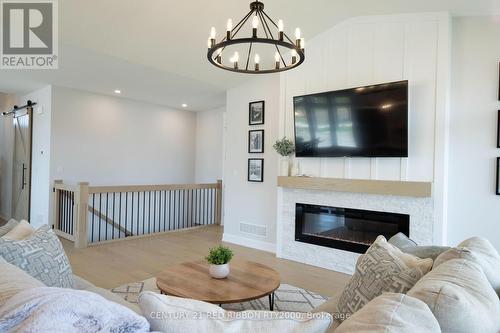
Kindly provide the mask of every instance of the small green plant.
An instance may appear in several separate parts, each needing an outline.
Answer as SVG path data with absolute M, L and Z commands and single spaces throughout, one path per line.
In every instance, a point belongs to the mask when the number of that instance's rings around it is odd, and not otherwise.
M 216 265 L 221 265 L 226 264 L 231 260 L 233 256 L 233 252 L 230 248 L 220 245 L 220 246 L 212 248 L 209 250 L 209 254 L 205 258 L 209 264 Z
M 284 136 L 282 140 L 277 140 L 273 146 L 277 153 L 285 157 L 290 155 L 295 152 L 295 147 L 293 142 L 285 137 Z

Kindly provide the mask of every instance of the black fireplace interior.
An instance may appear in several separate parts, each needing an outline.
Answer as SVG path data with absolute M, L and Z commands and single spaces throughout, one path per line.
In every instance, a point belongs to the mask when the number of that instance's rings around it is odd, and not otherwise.
M 296 212 L 295 240 L 302 242 L 340 249 L 360 253 L 364 253 L 380 234 L 388 239 L 400 231 L 409 237 L 409 215 L 335 207 L 329 207 L 296 203 Z

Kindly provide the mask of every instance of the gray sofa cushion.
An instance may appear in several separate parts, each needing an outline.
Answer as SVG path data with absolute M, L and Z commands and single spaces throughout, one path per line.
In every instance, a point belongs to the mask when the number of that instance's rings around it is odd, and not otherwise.
M 4 236 L 6 234 L 10 231 L 17 225 L 19 224 L 19 222 L 13 219 L 12 219 L 2 226 L 0 226 L 0 237 Z
M 342 321 L 340 320 L 343 320 L 348 319 L 343 317 L 341 319 L 340 317 L 345 315 L 338 312 L 338 302 L 340 295 L 332 296 L 329 300 L 313 310 L 312 312 L 315 313 L 319 313 L 323 312 L 332 314 L 333 321 L 332 319 L 332 324 L 330 327 L 326 332 L 326 333 L 330 333 L 334 332 L 336 328 L 340 325 Z
M 357 262 L 354 275 L 340 297 L 338 305 L 339 312 L 346 315 L 351 315 L 360 309 L 366 304 L 376 297 L 386 292 L 405 293 L 432 268 L 432 259 L 420 259 L 416 257 L 402 252 L 394 246 L 388 243 L 383 236 L 379 236 L 366 253 L 360 256 Z
M 436 259 L 435 266 L 438 266 L 447 261 L 453 259 L 461 258 L 473 261 L 480 265 L 485 275 L 499 297 L 500 297 L 500 256 L 496 250 L 489 241 L 483 238 L 476 237 L 466 240 L 458 245 L 459 247 L 450 249 L 442 254 Z
M 146 290 L 139 295 L 139 305 L 150 324 L 152 330 L 161 332 L 180 333 L 202 332 L 207 333 L 235 333 L 280 332 L 295 333 L 303 332 L 314 333 L 325 333 L 331 325 L 332 319 L 328 313 L 317 314 L 313 317 L 305 313 L 290 313 L 279 316 L 276 312 L 248 310 L 237 313 L 225 310 L 216 305 L 195 300 L 157 294 Z
M 427 304 L 437 320 L 443 333 L 500 332 L 500 300 L 486 278 L 480 266 L 475 262 L 464 259 L 452 259 L 441 264 L 436 267 L 419 281 L 407 294 L 421 300 Z
M 43 283 L 32 277 L 22 270 L 15 266 L 6 262 L 1 256 L 0 258 L 0 307 L 9 299 L 18 293 L 27 289 L 46 286 Z
M 400 232 L 390 238 L 388 242 L 401 250 L 406 253 L 408 253 L 423 259 L 428 258 L 434 260 L 442 253 L 450 249 L 450 247 L 442 246 L 420 246 L 415 242 L 409 238 L 404 234 Z
M 499 297 L 500 297 L 500 254 L 487 239 L 478 237 L 474 237 L 469 239 L 468 239 L 459 244 L 459 247 L 464 247 L 470 249 L 474 258 L 479 264 L 482 268 L 487 278 Z
M 400 232 L 395 235 L 390 238 L 389 237 L 388 243 L 389 243 L 401 249 L 415 246 L 419 245 L 414 241 L 401 232 Z
M 335 330 L 335 333 L 385 333 L 389 332 L 394 333 L 441 333 L 439 324 L 427 305 L 420 300 L 403 294 L 391 293 L 386 293 L 374 299 L 344 322 Z
M 20 241 L 10 240 L 0 238 L 0 256 L 9 262 L 27 272 L 28 274 L 42 282 L 47 286 L 52 287 L 72 288 L 74 284 L 72 271 L 67 257 L 58 238 L 48 225 L 44 225 L 34 232 L 31 237 Z
M 92 292 L 97 294 L 103 297 L 108 300 L 122 305 L 139 314 L 143 314 L 142 313 L 138 305 L 129 302 L 124 299 L 118 295 L 108 290 L 101 288 L 97 287 L 88 281 L 76 275 L 73 276 L 74 282 L 74 288 L 72 289 L 79 290 L 83 290 Z

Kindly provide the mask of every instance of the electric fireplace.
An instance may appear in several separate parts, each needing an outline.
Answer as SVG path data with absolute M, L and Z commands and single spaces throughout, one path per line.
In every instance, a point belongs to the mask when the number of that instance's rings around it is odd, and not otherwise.
M 360 253 L 364 253 L 375 240 L 378 235 L 383 235 L 388 239 L 400 231 L 409 237 L 409 215 L 394 213 L 372 211 L 338 207 L 330 207 L 296 203 L 295 241 L 297 241 Z

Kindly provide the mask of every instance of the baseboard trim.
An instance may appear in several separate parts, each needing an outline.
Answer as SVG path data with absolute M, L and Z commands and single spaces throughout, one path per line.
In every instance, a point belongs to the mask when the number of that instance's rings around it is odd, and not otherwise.
M 251 248 L 273 253 L 276 253 L 276 244 L 254 239 L 224 233 L 223 236 L 222 241 L 225 242 Z

